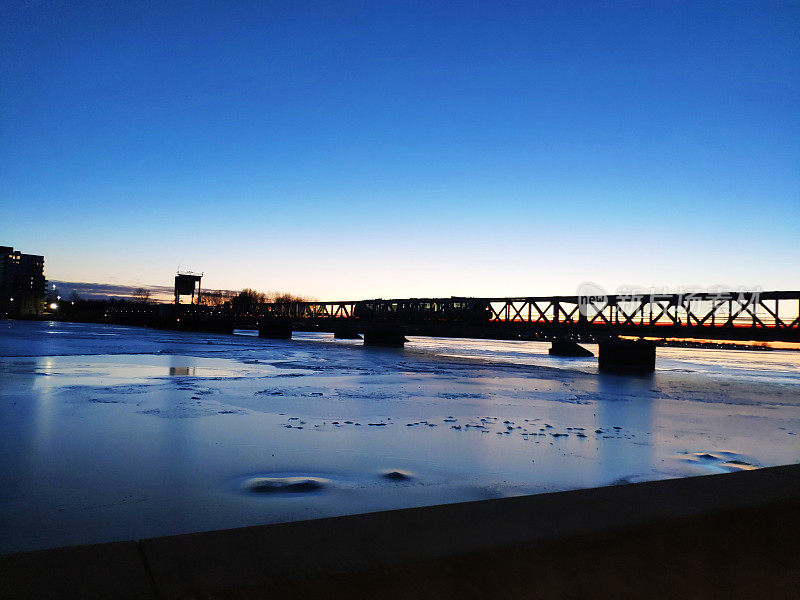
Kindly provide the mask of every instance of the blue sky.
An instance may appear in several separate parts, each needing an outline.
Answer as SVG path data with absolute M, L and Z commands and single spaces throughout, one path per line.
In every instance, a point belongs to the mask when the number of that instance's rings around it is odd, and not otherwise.
M 51 279 L 139 285 L 169 284 L 177 267 L 205 272 L 204 288 L 291 290 L 324 299 L 411 296 L 572 294 L 584 280 L 607 287 L 744 285 L 797 290 L 800 280 L 800 8 L 799 2 L 195 2 L 9 3 L 0 27 L 0 243 L 43 255 Z

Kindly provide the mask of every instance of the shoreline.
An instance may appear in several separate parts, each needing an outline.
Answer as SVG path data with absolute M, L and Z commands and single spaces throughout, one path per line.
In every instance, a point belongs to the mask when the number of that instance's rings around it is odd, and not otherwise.
M 542 598 L 575 597 L 596 598 L 637 597 L 663 597 L 667 588 L 672 598 L 725 594 L 728 598 L 789 597 L 797 593 L 800 574 L 800 463 L 748 471 L 551 493 L 204 532 L 132 541 L 59 548 L 0 556 L 0 571 L 8 598 L 90 599 L 95 598 L 250 598 L 277 595 L 316 597 L 373 597 L 378 593 L 387 598 L 444 597 L 516 597 L 530 593 Z

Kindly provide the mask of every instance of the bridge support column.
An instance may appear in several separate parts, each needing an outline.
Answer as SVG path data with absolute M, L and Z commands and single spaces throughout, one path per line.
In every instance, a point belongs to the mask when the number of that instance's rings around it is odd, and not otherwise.
M 643 340 L 627 340 L 613 339 L 600 342 L 599 347 L 599 368 L 603 371 L 621 373 L 649 373 L 655 371 L 656 346 L 654 342 Z
M 549 350 L 549 354 L 554 356 L 569 357 L 589 357 L 594 356 L 592 352 L 573 341 L 561 339 L 556 339 L 552 341 L 551 347 Z
M 350 327 L 346 326 L 338 326 L 334 331 L 334 339 L 362 339 L 362 336 L 358 334 L 355 330 Z
M 209 320 L 203 327 L 202 331 L 226 334 L 233 334 L 234 326 L 232 319 L 220 319 L 215 321 Z
M 292 326 L 290 322 L 286 321 L 267 321 L 260 324 L 259 329 L 259 337 L 271 339 L 291 339 L 292 335 Z
M 364 336 L 364 345 L 398 347 L 403 347 L 406 340 L 403 326 L 391 324 L 380 325 L 375 325 L 366 330 Z

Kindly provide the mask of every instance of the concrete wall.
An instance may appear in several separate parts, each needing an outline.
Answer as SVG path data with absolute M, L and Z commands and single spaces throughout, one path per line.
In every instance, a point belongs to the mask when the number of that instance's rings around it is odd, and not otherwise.
M 711 598 L 800 598 L 800 464 L 745 472 L 369 514 L 28 553 L 0 557 L 2 598 L 262 598 L 285 597 L 320 598 Z

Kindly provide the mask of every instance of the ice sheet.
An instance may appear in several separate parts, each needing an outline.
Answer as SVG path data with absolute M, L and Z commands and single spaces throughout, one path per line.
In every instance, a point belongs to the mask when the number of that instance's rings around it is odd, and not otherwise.
M 326 334 L 296 334 L 294 340 L 266 340 L 251 336 L 180 333 L 99 325 L 0 321 L 0 552 L 151 536 L 389 509 L 728 471 L 800 461 L 800 353 L 659 348 L 657 373 L 642 378 L 597 374 L 596 359 L 549 358 L 545 343 L 412 338 L 405 349 L 366 348 L 358 341 L 336 341 Z

